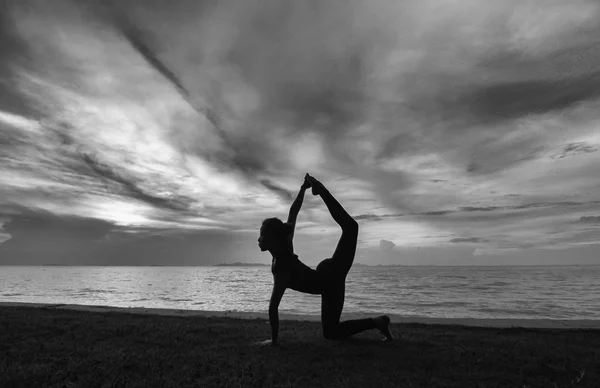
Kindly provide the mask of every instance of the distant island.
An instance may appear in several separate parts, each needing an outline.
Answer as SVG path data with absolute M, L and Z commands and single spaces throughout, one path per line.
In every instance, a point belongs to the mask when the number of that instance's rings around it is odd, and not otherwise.
M 231 263 L 221 263 L 213 265 L 216 267 L 270 267 L 271 265 L 272 264 L 254 263 L 242 263 L 238 261 L 239 262 Z M 353 267 L 377 267 L 379 266 L 375 266 L 361 263 L 354 263 Z
M 269 266 L 272 264 L 256 263 L 250 263 L 236 262 L 234 263 L 220 263 L 213 266 L 217 266 L 236 267 L 253 267 L 257 266 L 261 267 L 265 266 Z M 354 263 L 353 266 L 358 267 L 371 267 L 371 265 L 369 265 L 361 263 Z

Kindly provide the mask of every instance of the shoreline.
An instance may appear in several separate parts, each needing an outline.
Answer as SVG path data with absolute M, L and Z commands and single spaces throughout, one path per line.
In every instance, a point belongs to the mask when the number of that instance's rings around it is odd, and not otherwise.
M 600 329 L 600 320 L 512 319 L 492 318 L 488 319 L 468 318 L 437 318 L 413 316 L 404 316 L 389 314 L 394 324 L 412 323 L 432 325 L 455 325 L 473 327 L 510 328 L 555 329 Z M 122 307 L 95 305 L 61 304 L 30 303 L 20 302 L 0 302 L 0 307 L 23 307 L 47 309 L 58 309 L 88 312 L 111 313 L 120 313 L 188 317 L 222 317 L 238 319 L 257 319 L 268 320 L 268 314 L 259 312 L 216 311 L 136 307 Z M 320 315 L 308 315 L 279 313 L 280 320 L 307 321 L 320 321 Z M 342 320 L 362 318 L 372 316 L 372 314 L 342 313 Z

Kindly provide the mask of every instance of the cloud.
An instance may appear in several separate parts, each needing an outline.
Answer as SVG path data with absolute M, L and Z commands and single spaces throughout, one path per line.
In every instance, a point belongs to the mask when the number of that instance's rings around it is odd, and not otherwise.
M 338 134 L 345 134 L 370 119 L 368 111 L 384 112 L 385 104 L 378 99 L 384 90 L 379 83 L 384 74 L 374 60 L 386 63 L 387 55 L 410 52 L 412 42 L 403 40 L 398 47 L 387 46 L 386 34 L 396 35 L 399 31 L 390 25 L 379 30 L 381 38 L 371 35 L 370 24 L 376 22 L 367 17 L 361 5 L 347 5 L 352 13 L 340 13 L 337 8 L 324 5 L 315 10 L 295 4 L 264 6 L 227 4 L 222 7 L 204 7 L 203 12 L 216 21 L 197 29 L 183 20 L 178 30 L 206 36 L 193 46 L 186 40 L 178 41 L 153 22 L 156 17 L 152 8 L 142 7 L 145 18 L 132 17 L 137 39 L 152 39 L 157 49 L 153 51 L 151 63 L 170 63 L 169 73 L 158 68 L 172 81 L 175 73 L 181 74 L 173 83 L 195 95 L 195 101 L 207 101 L 206 86 L 192 80 L 205 72 L 216 86 L 209 99 L 227 118 L 231 126 L 222 130 L 231 136 L 232 142 L 248 140 L 248 135 L 264 137 L 267 141 L 258 148 L 245 146 L 233 151 L 245 162 L 238 164 L 260 168 L 263 152 L 271 152 L 271 157 L 285 159 L 277 149 L 276 137 L 264 136 L 278 126 L 288 127 L 287 133 L 316 131 L 322 134 L 332 157 L 345 159 L 330 142 Z M 427 39 L 419 43 L 420 51 L 411 66 L 385 68 L 401 80 L 390 90 L 406 109 L 407 119 L 421 121 L 418 137 L 410 132 L 392 136 L 381 127 L 375 128 L 380 134 L 374 138 L 384 148 L 401 138 L 412 143 L 429 137 L 430 118 L 443 121 L 449 125 L 442 137 L 455 136 L 460 127 L 467 128 L 494 120 L 506 121 L 562 109 L 574 102 L 594 99 L 592 80 L 597 76 L 579 64 L 573 68 L 574 77 L 559 78 L 547 64 L 554 57 L 569 62 L 570 53 L 577 49 L 583 63 L 593 63 L 597 57 L 593 41 L 586 37 L 578 46 L 574 41 L 578 31 L 564 26 L 556 32 L 565 45 L 554 52 L 543 51 L 520 56 L 517 48 L 500 44 L 488 30 L 485 36 L 492 49 L 481 50 L 466 40 L 462 45 L 450 40 L 463 36 L 453 25 L 436 24 L 436 20 Z M 498 7 L 480 6 L 480 14 L 489 15 L 493 23 L 475 28 L 500 28 L 506 20 L 517 23 L 513 13 L 523 12 L 511 2 L 500 13 Z M 444 44 L 465 54 L 465 72 L 453 67 L 450 60 L 446 69 L 435 66 L 442 55 L 436 48 Z M 253 111 L 239 111 L 230 93 L 242 93 L 248 90 L 259 99 Z M 395 2 L 375 2 L 368 10 L 380 16 L 397 9 Z M 193 50 L 201 57 L 209 51 L 213 56 L 194 65 L 176 58 Z M 400 9 L 409 16 L 423 11 L 411 1 Z M 205 32 L 213 30 L 215 39 L 223 36 L 225 43 L 216 47 Z M 591 22 L 575 13 L 569 16 L 593 30 Z M 450 22 L 459 25 L 465 21 L 459 14 L 450 14 Z M 181 8 L 166 18 L 180 17 L 180 11 L 191 8 L 189 3 L 182 3 Z M 345 19 L 351 14 L 358 19 L 353 31 Z M 559 5 L 555 6 L 540 17 L 552 18 Z M 343 151 L 354 152 L 356 145 L 345 142 Z M 244 119 L 245 131 L 237 131 L 235 123 Z M 582 3 L 581 8 L 596 14 L 598 9 Z M 421 18 L 415 17 L 409 28 L 420 27 Z M 487 82 L 473 82 L 473 74 L 481 75 Z M 141 44 L 133 44 L 148 59 L 147 51 Z M 510 42 L 511 36 L 501 29 L 499 36 Z M 260 127 L 248 126 L 246 119 L 256 120 Z M 124 9 L 130 13 L 140 9 L 138 4 Z M 506 127 L 495 129 L 498 134 L 511 130 Z M 268 35 L 261 29 L 263 25 L 272 29 Z M 365 81 L 365 74 L 369 75 L 375 84 Z M 531 71 L 542 67 L 541 76 Z M 317 32 L 322 39 L 310 39 Z M 156 6 L 156 12 L 165 10 L 162 6 Z M 131 41 L 130 33 L 124 33 L 125 38 Z M 384 55 L 373 56 L 379 49 Z M 560 63 L 567 70 L 570 63 Z M 434 7 L 437 2 L 429 2 L 428 6 Z M 285 22 L 273 22 L 281 17 Z
M 596 223 L 600 224 L 600 216 L 581 216 L 579 220 L 580 223 L 592 223 L 592 224 Z
M 454 243 L 477 243 L 484 242 L 487 240 L 477 237 L 469 237 L 467 238 L 455 238 L 450 240 L 449 242 Z
M 257 260 L 262 257 L 258 248 L 251 250 L 250 245 L 256 247 L 256 238 L 254 234 L 234 233 L 216 230 L 182 230 L 181 228 L 125 227 L 97 219 L 55 214 L 47 211 L 32 209 L 5 209 L 1 211 L 8 220 L 3 223 L 3 231 L 10 235 L 10 239 L 0 243 L 0 264 L 38 265 L 51 264 L 90 265 L 209 265 L 235 258 L 253 258 Z
M 114 225 L 105 221 L 74 216 L 59 216 L 46 211 L 27 209 L 9 217 L 11 219 L 3 224 L 3 230 L 12 237 L 0 244 L 0 264 L 41 264 L 66 263 L 71 264 L 86 263 L 93 254 L 97 244 L 113 230 Z
M 571 143 L 567 145 L 561 150 L 560 154 L 552 155 L 551 158 L 554 159 L 561 159 L 566 157 L 573 156 L 584 153 L 589 153 L 596 152 L 600 150 L 600 144 L 591 144 L 584 142 L 579 142 L 577 143 Z
M 554 80 L 550 81 L 530 80 L 519 82 L 505 83 L 487 86 L 478 90 L 474 90 L 464 97 L 464 104 L 474 110 L 482 120 L 506 120 L 533 114 L 538 114 L 565 109 L 581 101 L 592 100 L 596 99 L 600 94 L 598 86 L 600 86 L 600 73 L 594 73 L 572 79 Z M 548 57 L 542 60 L 550 60 Z
M 26 114 L 30 113 L 27 102 L 27 98 L 19 92 L 15 78 L 15 63 L 24 61 L 28 53 L 23 41 L 16 30 L 15 21 L 12 16 L 11 5 L 8 1 L 2 0 L 0 3 L 1 14 L 0 12 L 0 45 L 2 48 L 2 60 L 0 60 L 0 91 L 0 104 L 2 110 L 18 114 Z
M 354 219 L 358 221 L 364 220 L 373 221 L 380 221 L 382 218 L 380 216 L 372 214 L 361 214 L 354 217 Z
M 67 234 L 83 239 L 98 239 L 104 237 L 113 228 L 113 224 L 108 222 L 96 219 L 90 219 L 74 216 L 64 216 L 60 217 L 48 212 L 40 211 L 37 212 L 27 211 L 11 217 L 11 220 L 3 224 L 4 231 L 10 234 L 13 238 L 17 239 L 24 235 L 32 233 L 44 233 Z
M 288 201 L 292 201 L 294 199 L 293 194 L 289 191 L 281 187 L 280 187 L 271 181 L 267 179 L 264 179 L 260 181 L 262 185 L 281 196 L 284 200 Z
M 440 210 L 438 211 L 430 211 L 421 213 L 422 215 L 427 216 L 442 216 L 453 213 L 453 211 L 447 210 Z
M 467 206 L 465 207 L 461 207 L 460 210 L 463 211 L 469 212 L 482 211 L 492 211 L 501 209 L 501 208 L 496 206 L 480 207 Z
M 380 248 L 385 251 L 389 251 L 393 249 L 396 245 L 394 242 L 382 239 L 381 241 L 380 239 Z
M 140 182 L 131 179 L 116 171 L 112 167 L 101 163 L 92 156 L 88 154 L 83 154 L 82 158 L 85 163 L 95 174 L 109 182 L 117 183 L 121 189 L 125 191 L 125 195 L 132 198 L 138 199 L 160 208 L 165 208 L 178 211 L 184 211 L 189 209 L 189 203 L 191 199 L 180 196 L 169 196 L 161 197 L 146 193 L 140 186 Z

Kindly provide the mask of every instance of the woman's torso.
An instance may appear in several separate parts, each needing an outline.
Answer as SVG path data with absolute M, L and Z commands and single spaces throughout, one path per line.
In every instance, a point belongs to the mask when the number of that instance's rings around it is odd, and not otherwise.
M 289 271 L 290 277 L 288 288 L 304 293 L 315 294 L 322 294 L 327 284 L 327 278 L 324 274 L 309 267 L 300 261 L 297 255 L 293 254 L 286 257 L 281 257 L 277 259 L 273 258 L 272 269 L 272 273 L 275 274 L 280 271 Z

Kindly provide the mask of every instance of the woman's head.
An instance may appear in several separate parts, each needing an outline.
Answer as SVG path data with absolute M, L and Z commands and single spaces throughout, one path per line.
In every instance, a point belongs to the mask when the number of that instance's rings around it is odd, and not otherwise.
M 289 235 L 291 226 L 283 222 L 279 218 L 273 217 L 275 218 L 269 218 L 264 220 L 260 229 L 260 235 L 258 241 L 259 248 L 263 251 L 284 247 L 286 237 Z

